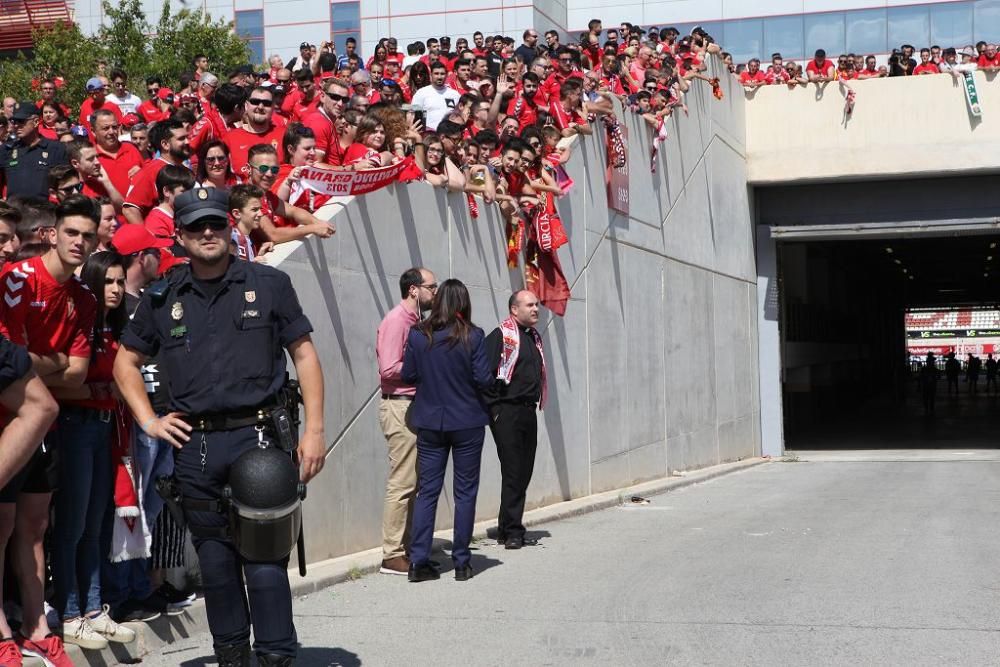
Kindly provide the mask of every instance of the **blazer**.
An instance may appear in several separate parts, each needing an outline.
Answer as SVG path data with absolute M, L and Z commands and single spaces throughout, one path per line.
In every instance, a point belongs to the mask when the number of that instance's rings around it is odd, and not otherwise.
M 491 387 L 496 380 L 486 360 L 483 330 L 474 326 L 470 331 L 469 348 L 461 344 L 452 345 L 445 341 L 451 329 L 434 332 L 432 345 L 425 334 L 416 328 L 410 328 L 401 373 L 402 381 L 416 386 L 416 394 L 407 419 L 414 430 L 452 431 L 487 426 L 490 421 L 489 413 L 481 391 Z

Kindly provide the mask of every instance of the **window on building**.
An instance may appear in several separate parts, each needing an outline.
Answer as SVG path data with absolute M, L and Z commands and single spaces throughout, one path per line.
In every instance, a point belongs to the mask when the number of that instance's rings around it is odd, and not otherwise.
M 797 59 L 806 57 L 803 47 L 803 16 L 784 16 L 764 19 L 763 29 L 764 33 L 764 48 L 760 57 L 769 59 L 772 53 L 781 53 L 784 59 Z
M 331 6 L 331 39 L 334 43 L 335 52 L 339 55 L 345 53 L 344 45 L 348 37 L 354 37 L 358 42 L 359 47 L 357 53 L 361 54 L 360 47 L 360 2 L 334 2 Z
M 1000 42 L 1000 0 L 979 0 L 973 3 L 974 7 L 973 11 L 974 21 L 974 33 L 976 40 L 985 40 L 992 43 Z
M 261 65 L 264 61 L 264 35 L 263 10 L 253 10 L 249 11 L 235 11 L 235 32 L 246 41 L 251 52 L 252 62 Z
M 887 22 L 885 9 L 875 9 L 871 10 L 851 11 L 845 13 L 846 50 L 848 53 L 863 54 L 883 53 L 887 51 Z
M 929 11 L 926 6 L 908 6 L 904 7 L 888 8 L 887 13 L 887 32 L 889 49 L 898 48 L 904 44 L 914 45 L 918 49 L 925 45 L 930 45 L 930 24 Z M 953 44 L 939 44 L 943 49 Z
M 824 49 L 828 56 L 835 59 L 838 54 L 845 53 L 845 29 L 844 12 L 821 13 L 804 16 L 804 30 L 806 57 L 811 58 L 817 49 Z
M 760 57 L 763 45 L 763 23 L 761 19 L 731 20 L 724 24 L 722 39 L 720 43 L 733 57 L 735 63 L 746 63 L 750 58 Z
M 976 40 L 984 38 L 973 34 L 973 8 L 971 3 L 963 2 L 946 3 L 930 6 L 930 21 L 931 43 L 942 45 L 950 45 L 958 47 L 974 44 Z
M 346 53 L 346 40 L 351 37 L 355 39 L 357 46 L 356 53 L 361 54 L 361 48 L 360 32 L 346 32 L 344 33 L 335 33 L 332 37 L 336 53 L 339 55 Z

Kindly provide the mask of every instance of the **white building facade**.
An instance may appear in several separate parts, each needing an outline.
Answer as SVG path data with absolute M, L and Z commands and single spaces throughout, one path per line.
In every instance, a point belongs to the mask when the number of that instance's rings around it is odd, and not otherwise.
M 961 0 L 945 2 L 902 0 L 782 0 L 668 0 L 629 2 L 604 0 L 190 0 L 171 0 L 174 9 L 202 7 L 215 17 L 233 20 L 239 33 L 247 39 L 259 63 L 275 52 L 287 60 L 297 54 L 300 42 L 320 43 L 332 39 L 341 53 L 347 36 L 357 38 L 366 59 L 381 36 L 396 36 L 401 52 L 409 42 L 446 35 L 471 39 L 473 32 L 509 35 L 519 40 L 524 29 L 553 30 L 572 36 L 584 31 L 590 18 L 601 18 L 605 28 L 627 21 L 647 27 L 675 26 L 684 31 L 701 24 L 740 62 L 780 51 L 786 59 L 806 59 L 819 47 L 834 56 L 843 52 L 884 54 L 901 45 L 959 47 L 979 41 L 1000 42 L 1000 0 Z M 96 29 L 103 19 L 99 0 L 75 0 L 76 18 L 86 32 Z M 159 16 L 165 0 L 143 0 L 153 24 Z

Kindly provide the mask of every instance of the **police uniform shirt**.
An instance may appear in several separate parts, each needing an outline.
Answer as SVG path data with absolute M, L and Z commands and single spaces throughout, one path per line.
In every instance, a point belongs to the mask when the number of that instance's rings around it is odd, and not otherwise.
M 4 173 L 7 185 L 7 196 L 36 197 L 49 198 L 48 179 L 49 170 L 56 165 L 69 163 L 66 151 L 62 143 L 41 137 L 34 145 L 26 147 L 19 140 L 11 144 L 6 143 L 0 146 L 0 168 Z
M 171 409 L 188 415 L 237 414 L 272 403 L 285 381 L 286 362 L 284 348 L 311 332 L 312 326 L 303 312 L 288 275 L 272 267 L 231 258 L 226 273 L 217 281 L 199 281 L 193 277 L 190 265 L 179 266 L 167 275 L 165 289 L 148 288 L 123 335 L 122 344 L 148 357 L 156 355 L 166 372 Z
M 147 395 L 154 411 L 159 414 L 164 414 L 170 411 L 168 385 L 167 377 L 160 359 L 155 356 L 150 356 L 140 370 L 145 383 Z M 141 301 L 141 297 L 126 292 L 125 296 L 126 310 L 131 316 L 137 309 Z

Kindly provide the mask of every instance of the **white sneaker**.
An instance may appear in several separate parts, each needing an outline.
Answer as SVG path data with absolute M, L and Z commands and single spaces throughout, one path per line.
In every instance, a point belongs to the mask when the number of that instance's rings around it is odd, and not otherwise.
M 64 643 L 74 644 L 85 649 L 100 650 L 108 647 L 108 640 L 102 635 L 97 633 L 91 625 L 89 619 L 82 617 L 63 621 L 62 631 Z
M 136 634 L 134 630 L 118 624 L 110 617 L 109 613 L 110 609 L 108 605 L 104 605 L 100 614 L 96 616 L 87 618 L 88 621 L 93 631 L 102 636 L 108 641 L 122 643 L 130 643 L 136 639 Z
M 47 623 L 50 628 L 57 628 L 62 625 L 61 617 L 57 610 L 50 605 L 46 600 L 44 603 L 44 611 Z

